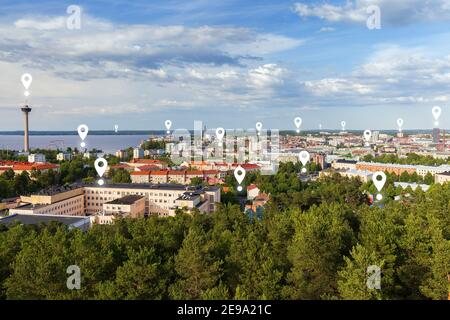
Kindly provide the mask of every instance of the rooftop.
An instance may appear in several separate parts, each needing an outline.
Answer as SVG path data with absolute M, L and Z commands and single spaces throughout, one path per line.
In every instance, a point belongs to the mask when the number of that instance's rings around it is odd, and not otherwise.
M 144 198 L 143 196 L 139 195 L 128 195 L 121 198 L 116 199 L 108 202 L 106 202 L 106 204 L 110 204 L 125 205 L 130 205 L 143 198 Z

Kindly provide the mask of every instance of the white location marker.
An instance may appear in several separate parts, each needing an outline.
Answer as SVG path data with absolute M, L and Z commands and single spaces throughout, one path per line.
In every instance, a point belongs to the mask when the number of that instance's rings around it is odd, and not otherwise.
M 264 125 L 260 122 L 257 122 L 256 124 L 257 134 L 260 135 L 260 132 L 263 126 Z
M 245 177 L 246 173 L 245 169 L 243 168 L 239 165 L 239 166 L 235 168 L 234 173 L 234 175 L 239 184 L 239 185 L 237 188 L 238 191 L 242 191 L 242 186 L 240 185 L 243 181 Z
M 342 132 L 343 131 L 345 131 L 346 122 L 345 121 L 341 121 Z
M 116 126 L 115 124 L 114 129 L 117 134 L 119 126 L 117 125 Z
M 216 136 L 218 140 L 222 140 L 225 134 L 225 129 L 223 128 L 217 128 L 216 131 Z
M 299 153 L 299 159 L 303 166 L 304 166 L 301 170 L 302 173 L 306 173 L 306 169 L 305 167 L 307 163 L 308 163 L 310 159 L 310 155 L 308 151 L 304 150 Z
M 21 80 L 21 81 L 23 85 L 26 90 L 24 93 L 25 96 L 29 96 L 30 94 L 28 90 L 31 85 L 32 81 L 32 76 L 30 74 L 26 73 L 22 75 Z
M 402 131 L 402 127 L 404 122 L 402 118 L 398 118 L 397 120 L 397 124 L 399 128 L 400 133 Z
M 372 134 L 371 130 L 368 130 L 368 129 L 364 131 L 364 138 L 366 142 L 366 144 L 367 146 L 372 136 Z
M 82 141 L 80 145 L 80 146 L 84 148 L 86 145 L 84 141 L 84 140 L 87 136 L 89 130 L 87 125 L 81 124 L 83 125 L 79 125 L 77 130 L 80 137 Z
M 97 172 L 100 177 L 101 178 L 104 174 L 107 168 L 108 164 L 106 159 L 102 158 L 97 158 L 95 161 L 94 165 Z M 99 179 L 98 181 L 99 185 L 103 185 L 104 183 L 103 179 Z
M 319 129 L 322 130 L 322 124 L 319 124 Z
M 295 125 L 297 129 L 296 132 L 299 133 L 300 131 L 300 127 L 302 123 L 302 118 L 298 117 L 297 116 L 294 120 Z
M 373 182 L 378 191 L 379 192 L 381 192 L 382 188 L 383 188 L 386 181 L 386 175 L 385 173 L 381 171 L 378 171 L 374 173 L 372 177 Z M 376 197 L 379 201 L 383 198 L 381 194 L 379 193 L 378 193 Z
M 432 113 L 435 120 L 434 124 L 437 126 L 439 125 L 439 122 L 438 121 L 442 111 L 441 107 L 437 106 L 434 106 L 432 109 Z
M 172 125 L 172 124 L 171 120 L 167 120 L 166 119 L 165 124 L 167 131 L 168 135 L 170 133 L 170 129 Z

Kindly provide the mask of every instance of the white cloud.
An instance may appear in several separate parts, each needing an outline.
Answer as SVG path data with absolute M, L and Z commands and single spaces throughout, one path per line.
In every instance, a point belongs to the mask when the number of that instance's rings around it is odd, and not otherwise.
M 357 0 L 353 1 L 349 0 L 342 3 L 341 5 L 324 3 L 320 4 L 308 4 L 301 2 L 294 4 L 294 11 L 302 18 L 314 17 L 331 22 L 345 22 L 356 23 L 365 22 L 370 14 L 366 11 L 369 6 L 376 5 L 380 7 L 382 21 L 392 25 L 405 24 L 421 21 L 446 21 L 450 20 L 450 0 L 435 0 L 431 1 L 415 0 Z

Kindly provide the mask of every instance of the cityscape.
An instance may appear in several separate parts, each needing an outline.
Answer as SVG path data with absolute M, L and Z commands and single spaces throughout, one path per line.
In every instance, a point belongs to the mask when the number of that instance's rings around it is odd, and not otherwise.
M 131 16 L 119 20 L 115 9 L 100 18 L 97 0 L 84 6 L 49 3 L 34 19 L 30 13 L 18 18 L 13 2 L 5 5 L 7 20 L 0 19 L 0 30 L 11 30 L 11 36 L 0 36 L 0 67 L 21 98 L 0 90 L 0 106 L 6 110 L 0 129 L 0 300 L 176 300 L 174 315 L 214 316 L 214 307 L 189 305 L 189 300 L 235 301 L 237 305 L 223 304 L 229 315 L 252 314 L 238 303 L 261 301 L 259 315 L 272 316 L 277 300 L 450 300 L 450 156 L 448 99 L 443 89 L 448 89 L 448 53 L 445 46 L 438 46 L 436 57 L 425 57 L 411 48 L 411 55 L 401 61 L 401 46 L 407 46 L 405 31 L 415 32 L 417 26 L 400 18 L 410 12 L 408 4 L 388 9 L 386 1 L 332 2 L 326 5 L 307 0 L 289 3 L 266 1 L 252 8 L 262 15 L 241 23 L 233 15 L 243 17 L 248 4 L 207 5 L 196 1 L 183 6 L 177 1 L 160 4 L 115 4 Z M 291 51 L 307 45 L 307 53 L 298 55 L 310 69 L 315 67 L 312 56 L 322 51 L 314 41 L 325 41 L 339 57 L 342 49 L 324 35 L 333 34 L 383 33 L 393 29 L 390 41 L 400 41 L 399 47 L 388 46 L 376 37 L 378 51 L 363 64 L 359 56 L 365 50 L 354 48 L 359 65 L 350 71 L 335 64 L 329 75 L 316 70 L 315 79 L 295 78 Z M 435 26 L 417 34 L 414 47 L 432 30 L 446 29 L 450 15 L 433 15 L 434 23 L 424 13 L 442 8 L 414 1 L 410 6 L 425 7 L 417 12 L 416 23 Z M 318 29 L 307 39 L 294 37 L 288 30 L 293 18 L 301 20 L 305 28 Z M 36 58 L 20 58 L 21 42 L 36 50 Z M 150 109 L 138 104 L 152 95 L 165 101 L 164 107 L 155 102 Z M 63 35 L 78 30 L 70 49 Z M 106 93 L 94 94 L 101 81 L 110 85 Z M 99 102 L 103 94 L 109 107 L 82 107 Z M 151 87 L 144 95 L 136 91 L 143 80 Z M 408 81 L 413 68 L 421 76 L 416 83 Z M 98 32 L 98 47 L 92 49 L 92 32 Z M 287 17 L 267 22 L 275 11 Z M 293 91 L 292 84 L 302 82 L 302 91 Z M 45 47 L 47 41 L 49 48 L 61 50 L 52 56 Z M 23 1 L 24 8 L 35 9 L 31 2 Z M 161 10 L 159 18 L 146 10 Z M 139 97 L 124 104 L 131 93 Z M 447 52 L 447 62 L 437 56 Z M 361 113 L 362 104 L 372 112 Z M 54 66 L 45 71 L 53 56 Z M 449 39 L 444 30 L 440 39 Z M 148 32 L 148 41 L 139 33 Z M 58 103 L 66 110 L 55 110 Z

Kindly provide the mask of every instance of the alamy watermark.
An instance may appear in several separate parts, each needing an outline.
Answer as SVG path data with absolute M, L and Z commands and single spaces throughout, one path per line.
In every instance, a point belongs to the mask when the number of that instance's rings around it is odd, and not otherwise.
M 366 283 L 368 289 L 375 289 L 380 290 L 381 288 L 381 269 L 379 266 L 375 265 L 371 265 L 367 267 L 367 272 L 366 270 L 368 277 Z
M 66 22 L 67 29 L 72 30 L 77 30 L 81 29 L 81 7 L 77 5 L 71 5 L 67 7 L 66 13 L 70 15 L 67 19 Z
M 79 266 L 75 265 L 71 265 L 67 268 L 66 273 L 71 275 L 67 278 L 66 285 L 69 290 L 80 290 L 81 286 L 81 271 Z
M 172 132 L 173 143 L 167 145 L 167 152 L 171 154 L 171 159 L 175 164 L 179 165 L 185 162 L 189 163 L 193 162 L 222 163 L 245 163 L 245 162 L 262 164 L 261 170 L 261 174 L 265 175 L 276 174 L 279 164 L 278 158 L 280 149 L 279 142 L 280 138 L 278 129 L 267 130 L 243 129 L 222 129 L 226 132 L 220 133 L 216 130 L 204 130 L 201 121 L 195 121 L 193 135 L 189 130 L 183 129 L 177 129 Z

